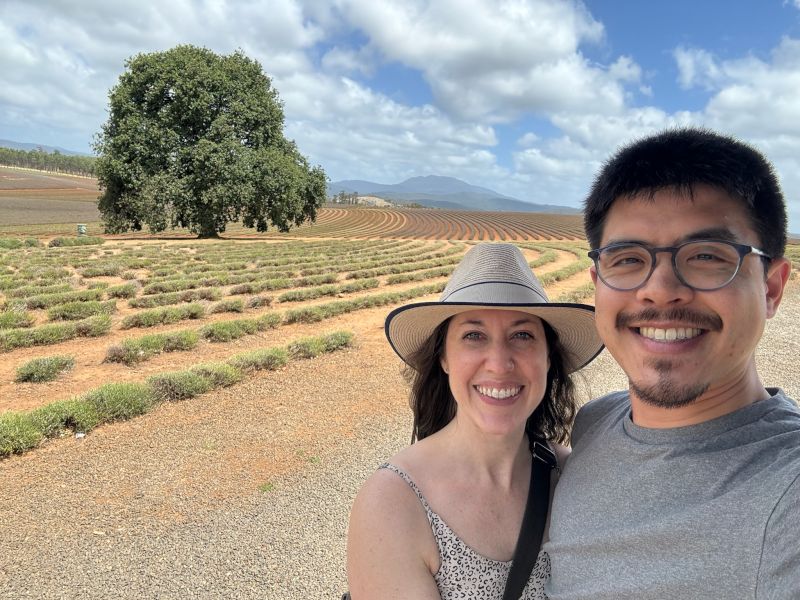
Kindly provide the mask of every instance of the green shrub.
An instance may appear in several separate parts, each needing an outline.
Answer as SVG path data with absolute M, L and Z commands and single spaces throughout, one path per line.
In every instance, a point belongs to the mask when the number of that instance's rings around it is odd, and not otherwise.
M 116 304 L 114 300 L 104 302 L 97 301 L 77 302 L 71 302 L 54 306 L 48 309 L 48 317 L 50 321 L 61 320 L 79 320 L 98 315 L 108 315 L 116 310 Z
M 15 381 L 20 382 L 43 382 L 53 380 L 62 372 L 73 368 L 75 362 L 73 357 L 64 355 L 57 355 L 53 356 L 38 358 L 29 361 L 17 368 Z
M 352 332 L 344 331 L 338 331 L 322 336 L 323 341 L 326 352 L 332 352 L 342 348 L 349 347 L 353 344 L 354 336 Z
M 297 279 L 292 283 L 298 287 L 304 287 L 317 285 L 334 283 L 337 279 L 337 273 L 327 273 L 327 274 L 308 276 Z
M 48 324 L 33 328 L 23 329 L 18 329 L 0 330 L 0 351 L 9 351 L 17 348 L 34 346 L 39 345 L 50 345 L 71 339 L 77 336 L 74 323 L 65 323 L 63 324 Z
M 83 277 L 88 278 L 106 276 L 118 276 L 122 269 L 122 265 L 112 263 L 110 264 L 89 266 L 78 270 L 78 273 Z
M 529 262 L 529 266 L 534 269 L 554 261 L 557 260 L 558 256 L 555 250 L 549 249 L 541 249 L 541 254 L 533 261 Z
M 290 343 L 287 347 L 289 355 L 294 359 L 304 359 L 313 358 L 325 352 L 326 349 L 324 341 L 318 337 L 300 339 Z
M 200 300 L 211 300 L 213 301 L 221 299 L 221 291 L 213 288 L 202 288 L 200 289 L 153 294 L 129 300 L 129 306 L 136 308 L 150 308 L 187 302 L 194 302 Z
M 326 313 L 321 306 L 315 306 L 288 310 L 285 316 L 285 321 L 287 324 L 296 323 L 309 323 L 322 321 L 327 317 Z
M 152 376 L 147 379 L 147 383 L 152 389 L 157 398 L 164 401 L 178 401 L 188 399 L 211 390 L 213 385 L 211 380 L 196 372 L 188 371 L 182 371 L 180 372 L 166 373 Z
M 175 332 L 161 334 L 164 339 L 163 352 L 183 351 L 195 348 L 199 341 L 199 332 L 191 330 Z
M 214 388 L 221 387 L 227 387 L 239 382 L 243 379 L 244 375 L 242 370 L 230 364 L 220 363 L 210 363 L 195 366 L 190 369 L 190 371 L 199 375 L 204 378 L 209 380 Z
M 42 440 L 44 436 L 31 420 L 28 414 L 15 412 L 5 412 L 0 415 L 0 457 L 8 456 L 12 454 L 19 454 L 37 446 Z
M 0 238 L 0 249 L 18 249 L 24 247 L 39 247 L 41 244 L 36 238 L 27 238 L 23 240 L 12 238 Z
M 79 321 L 64 323 L 52 323 L 26 329 L 18 329 L 0 330 L 0 351 L 8 351 L 16 348 L 43 345 L 50 345 L 81 336 L 88 337 L 95 337 L 103 335 L 109 331 L 111 326 L 111 319 L 106 314 L 92 317 Z
M 128 419 L 146 413 L 154 405 L 156 398 L 152 389 L 147 385 L 136 383 L 109 383 L 87 393 L 80 398 L 95 410 L 103 423 Z
M 182 320 L 197 319 L 202 318 L 205 314 L 205 308 L 199 304 L 194 303 L 184 306 L 156 309 L 145 311 L 128 316 L 124 318 L 121 324 L 122 329 L 151 327 L 164 324 L 174 323 Z
M 95 289 L 91 290 L 82 290 L 69 292 L 46 294 L 32 296 L 25 299 L 25 304 L 28 309 L 32 309 L 47 308 L 69 302 L 84 302 L 96 300 L 101 300 L 103 293 L 103 289 Z
M 188 350 L 196 347 L 200 337 L 196 331 L 182 331 L 176 332 L 148 335 L 133 339 L 124 339 L 121 344 L 112 346 L 107 349 L 105 361 L 112 362 L 118 362 L 128 365 L 142 362 L 159 353 Z
M 0 238 L 0 248 L 5 249 L 15 249 L 22 248 L 23 244 L 22 240 L 18 239 L 10 238 Z
M 6 296 L 10 298 L 24 298 L 29 296 L 68 292 L 70 291 L 74 291 L 70 284 L 57 284 L 51 285 L 36 285 L 24 286 L 11 290 L 6 293 Z
M 143 295 L 145 295 L 181 291 L 199 287 L 200 285 L 199 281 L 195 279 L 172 279 L 164 281 L 151 283 L 144 286 L 142 290 Z
M 257 326 L 259 331 L 262 331 L 275 328 L 281 324 L 282 320 L 281 314 L 276 313 L 272 312 L 270 313 L 266 313 L 256 319 Z
M 229 359 L 228 363 L 235 367 L 244 371 L 257 370 L 275 370 L 285 365 L 288 361 L 288 354 L 285 349 L 277 348 L 273 348 L 248 352 L 236 355 Z
M 270 306 L 272 302 L 272 298 L 268 296 L 254 296 L 248 300 L 247 306 L 251 308 L 258 308 L 266 306 Z
M 0 312 L 0 329 L 27 328 L 33 325 L 35 319 L 28 312 L 8 311 L 6 312 Z
M 564 280 L 579 272 L 586 270 L 593 262 L 587 257 L 582 257 L 560 269 L 541 275 L 539 278 L 542 284 L 546 286 L 552 283 Z
M 227 342 L 255 333 L 259 330 L 255 320 L 243 320 L 222 321 L 204 326 L 200 331 L 201 337 L 212 342 Z
M 226 299 L 214 305 L 210 308 L 209 313 L 213 314 L 220 313 L 233 312 L 240 313 L 244 312 L 244 301 L 241 299 Z
M 74 323 L 76 334 L 83 337 L 98 337 L 106 334 L 111 328 L 111 317 L 107 315 L 98 315 Z
M 133 283 L 129 283 L 108 287 L 106 291 L 108 298 L 123 298 L 127 299 L 135 297 L 139 287 Z
M 403 274 L 394 275 L 390 275 L 386 280 L 387 285 L 390 285 L 412 281 L 418 281 L 448 276 L 452 273 L 455 267 L 451 266 L 443 267 Z
M 582 302 L 593 295 L 595 290 L 595 287 L 593 283 L 586 283 L 568 292 L 563 293 L 555 299 L 555 302 L 564 303 L 575 303 Z
M 295 359 L 304 359 L 313 358 L 325 353 L 332 352 L 341 348 L 351 346 L 353 339 L 353 333 L 342 331 L 338 331 L 330 334 L 319 336 L 299 339 L 289 344 L 287 348 L 289 355 Z
M 90 236 L 84 236 L 80 237 L 58 237 L 51 240 L 48 244 L 49 247 L 71 247 L 76 246 L 97 245 L 102 244 L 106 241 L 103 238 Z
M 67 400 L 54 402 L 37 408 L 28 413 L 31 420 L 46 438 L 56 437 L 64 430 L 86 433 L 98 426 L 102 421 L 101 416 L 94 405 L 82 398 L 75 398 Z
M 218 322 L 207 325 L 200 329 L 200 333 L 201 337 L 212 342 L 226 342 L 241 338 L 241 337 L 276 327 L 281 323 L 281 315 L 274 313 L 267 313 L 255 319 L 242 319 Z

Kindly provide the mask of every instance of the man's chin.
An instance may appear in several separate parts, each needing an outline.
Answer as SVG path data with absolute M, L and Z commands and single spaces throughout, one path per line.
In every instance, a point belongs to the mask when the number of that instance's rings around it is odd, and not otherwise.
M 638 399 L 646 404 L 656 407 L 670 409 L 674 409 L 690 405 L 700 397 L 708 388 L 708 383 L 682 384 L 669 377 L 660 376 L 655 383 L 651 384 L 629 380 L 629 386 L 631 391 Z

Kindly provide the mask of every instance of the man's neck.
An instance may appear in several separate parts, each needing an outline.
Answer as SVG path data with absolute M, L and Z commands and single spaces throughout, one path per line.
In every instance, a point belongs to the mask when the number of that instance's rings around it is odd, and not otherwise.
M 749 370 L 738 379 L 722 386 L 710 388 L 689 404 L 673 408 L 656 406 L 641 399 L 631 390 L 632 421 L 638 426 L 655 429 L 673 428 L 694 425 L 712 420 L 733 412 L 759 401 L 769 398 L 770 394 L 764 387 L 753 364 Z

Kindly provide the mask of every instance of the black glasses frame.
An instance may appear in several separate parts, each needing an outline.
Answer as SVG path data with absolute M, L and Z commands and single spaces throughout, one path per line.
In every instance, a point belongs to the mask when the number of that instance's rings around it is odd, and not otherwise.
M 619 291 L 632 291 L 640 288 L 647 283 L 655 270 L 658 253 L 670 253 L 674 276 L 685 286 L 695 291 L 712 291 L 720 289 L 728 285 L 737 275 L 746 256 L 754 254 L 768 260 L 773 258 L 756 247 L 724 240 L 701 240 L 690 240 L 677 246 L 665 247 L 651 247 L 640 242 L 624 242 L 614 243 L 588 252 L 588 256 L 593 260 L 598 277 L 607 287 Z M 687 245 L 704 242 L 710 242 L 726 244 L 737 251 L 739 258 L 738 265 L 729 279 L 720 285 L 713 287 L 700 287 L 692 285 L 686 282 L 679 272 L 676 257 L 680 249 Z M 621 287 L 610 284 L 603 276 L 599 264 L 599 258 L 601 253 L 609 249 L 634 246 L 641 248 L 649 253 L 651 257 L 650 269 L 643 281 L 634 287 Z

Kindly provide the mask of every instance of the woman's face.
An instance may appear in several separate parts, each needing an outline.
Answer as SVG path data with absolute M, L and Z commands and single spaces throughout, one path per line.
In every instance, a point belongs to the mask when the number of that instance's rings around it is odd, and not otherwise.
M 445 339 L 444 355 L 441 360 L 442 367 L 448 375 L 450 388 L 458 407 L 456 417 L 458 425 L 471 427 L 488 434 L 516 434 L 522 431 L 528 418 L 540 403 L 544 394 L 549 363 L 548 352 L 542 320 L 536 317 L 520 311 L 480 309 L 459 314 L 451 319 Z

